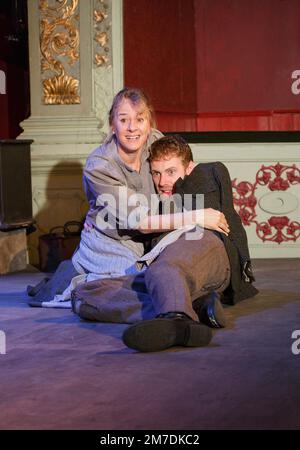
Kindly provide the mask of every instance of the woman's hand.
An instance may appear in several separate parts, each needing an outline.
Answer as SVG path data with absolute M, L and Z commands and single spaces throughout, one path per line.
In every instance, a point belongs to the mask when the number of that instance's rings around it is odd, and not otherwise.
M 88 232 L 92 231 L 93 227 L 93 224 L 91 220 L 87 217 L 86 218 L 83 226 L 85 231 Z
M 202 220 L 200 217 L 199 224 L 204 228 L 218 231 L 228 236 L 228 235 L 230 231 L 227 221 L 223 213 L 217 210 L 215 210 L 211 208 L 207 208 L 202 211 Z

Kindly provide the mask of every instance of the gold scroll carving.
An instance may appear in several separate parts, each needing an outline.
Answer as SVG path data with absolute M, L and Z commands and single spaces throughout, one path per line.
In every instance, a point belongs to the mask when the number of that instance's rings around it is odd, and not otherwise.
M 41 69 L 43 76 L 43 103 L 50 104 L 63 105 L 80 103 L 79 86 L 79 78 L 71 72 L 77 71 L 79 76 L 79 25 L 78 0 L 54 0 L 49 6 L 50 0 L 39 0 L 40 18 L 40 47 L 42 55 L 41 65 Z
M 95 28 L 94 39 L 95 43 L 94 50 L 94 62 L 97 67 L 102 66 L 109 66 L 109 43 L 110 39 L 109 34 L 110 34 L 109 15 L 109 7 L 108 3 L 103 0 L 95 0 L 94 19 L 94 30 Z

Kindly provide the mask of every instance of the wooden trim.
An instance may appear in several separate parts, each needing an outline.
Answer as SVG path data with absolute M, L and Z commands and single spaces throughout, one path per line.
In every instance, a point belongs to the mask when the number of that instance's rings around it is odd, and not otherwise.
M 226 143 L 259 142 L 300 142 L 300 131 L 235 131 L 191 132 L 162 132 L 167 135 L 174 134 L 178 134 L 184 138 L 189 143 Z

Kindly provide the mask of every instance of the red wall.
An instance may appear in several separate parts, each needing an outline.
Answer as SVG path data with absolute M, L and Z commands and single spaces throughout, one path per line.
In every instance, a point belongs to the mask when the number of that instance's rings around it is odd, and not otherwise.
M 6 85 L 6 94 L 0 94 L 0 139 L 7 138 L 16 138 L 22 131 L 18 124 L 27 117 L 30 113 L 29 74 L 28 63 L 27 18 L 26 1 L 24 0 L 17 2 L 8 1 L 4 2 L 0 0 L 0 69 L 5 73 Z
M 156 111 L 169 112 L 196 113 L 197 109 L 196 82 L 196 63 L 195 58 L 196 52 L 194 30 L 194 0 L 124 0 L 124 35 L 125 45 L 124 49 L 125 69 L 125 85 L 144 88 L 153 101 Z
M 151 96 L 157 112 L 159 128 L 166 131 L 239 130 L 300 130 L 300 83 L 296 86 L 297 80 L 292 80 L 292 73 L 300 68 L 300 2 L 296 0 L 178 0 L 124 0 L 125 68 L 125 84 L 143 87 Z M 291 86 L 294 82 L 294 94 Z
M 0 94 L 0 139 L 16 138 L 22 131 L 19 125 L 20 122 L 30 114 L 29 105 L 28 72 L 21 67 L 14 64 L 10 64 L 0 60 L 0 69 L 5 73 L 6 83 L 6 94 Z

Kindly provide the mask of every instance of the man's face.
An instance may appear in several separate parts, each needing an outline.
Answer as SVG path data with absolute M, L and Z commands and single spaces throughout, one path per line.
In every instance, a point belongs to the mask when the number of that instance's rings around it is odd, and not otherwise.
M 154 183 L 158 193 L 163 197 L 168 197 L 172 195 L 175 182 L 180 178 L 184 178 L 185 176 L 190 174 L 195 165 L 191 160 L 187 167 L 184 166 L 181 158 L 177 156 L 171 154 L 169 158 L 160 159 L 151 161 L 151 172 Z

